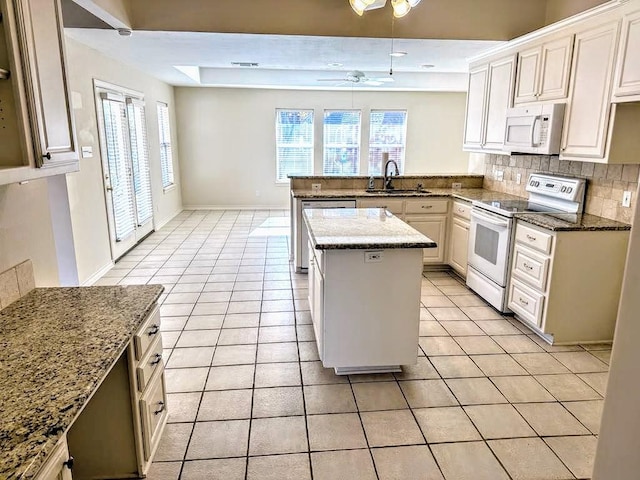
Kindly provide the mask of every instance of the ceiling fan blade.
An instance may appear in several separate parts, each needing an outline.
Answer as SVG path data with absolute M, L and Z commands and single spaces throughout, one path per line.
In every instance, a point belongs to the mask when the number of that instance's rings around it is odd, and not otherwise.
M 377 82 L 386 83 L 393 83 L 395 80 L 391 77 L 371 77 L 373 78 L 369 78 L 369 80 L 372 80 Z
M 378 81 L 374 79 L 368 79 L 362 82 L 363 83 L 367 85 L 376 86 L 384 85 L 383 84 L 383 82 Z
M 322 82 L 323 81 L 338 82 L 349 81 L 348 79 L 342 78 L 334 78 L 332 79 L 317 79 L 316 81 Z

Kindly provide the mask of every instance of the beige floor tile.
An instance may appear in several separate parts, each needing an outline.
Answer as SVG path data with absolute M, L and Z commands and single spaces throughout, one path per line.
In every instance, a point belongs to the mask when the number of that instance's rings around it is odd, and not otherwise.
M 451 308 L 455 306 L 451 300 L 447 296 L 443 295 L 425 295 L 421 296 L 421 301 L 424 305 L 424 306 L 429 308 L 434 307 L 440 307 Z
M 177 331 L 162 331 L 162 340 L 163 348 L 171 349 L 175 347 L 178 340 L 180 336 L 183 332 Z
M 379 480 L 444 480 L 444 479 L 428 447 L 420 445 L 421 446 L 408 446 L 398 447 L 376 448 L 371 450 L 378 475 Z
M 441 285 L 437 288 L 443 293 L 448 296 L 462 295 L 466 295 L 470 293 L 470 291 L 465 285 L 457 284 L 450 285 Z
M 182 466 L 182 462 L 153 462 L 147 474 L 147 480 L 178 480 Z
M 250 457 L 248 463 L 247 476 L 247 480 L 311 480 L 310 463 L 308 454 L 290 454 L 286 455 L 267 456 L 257 457 Z
M 246 455 L 249 431 L 249 420 L 229 420 L 227 421 L 203 422 L 197 422 L 192 435 L 186 457 L 188 459 L 201 459 L 234 457 Z
M 595 436 L 573 436 L 569 437 L 561 437 L 545 438 L 544 440 L 547 444 L 578 479 L 590 478 L 593 472 L 593 466 L 596 452 L 597 440 Z
M 436 379 L 440 378 L 439 375 L 429 360 L 425 357 L 418 357 L 416 365 L 408 365 L 402 366 L 402 372 L 394 374 L 395 378 L 399 380 L 420 379 Z
M 257 313 L 237 313 L 233 314 L 227 314 L 224 318 L 223 329 L 230 328 L 245 328 L 258 327 L 259 323 L 260 315 Z
M 266 455 L 286 453 L 298 453 L 308 451 L 307 436 L 305 422 L 305 418 L 301 416 L 289 417 L 265 418 L 252 420 L 249 444 L 249 455 Z
M 478 296 L 473 294 L 467 294 L 463 295 L 455 295 L 450 297 L 453 303 L 459 307 L 478 306 L 486 306 L 486 302 Z
M 231 314 L 242 313 L 260 313 L 261 303 L 260 301 L 242 301 L 238 302 L 229 302 L 227 313 Z M 214 313 L 219 313 L 218 311 Z
M 296 327 L 296 332 L 298 341 L 315 341 L 315 335 L 313 330 L 313 326 L 309 324 L 302 325 L 298 324 Z
M 521 439 L 491 440 L 488 444 L 514 480 L 560 480 L 571 479 L 572 475 L 542 440 L 538 438 L 523 438 Z
M 262 312 L 260 316 L 260 326 L 272 326 L 295 325 L 295 316 L 294 312 Z M 269 293 L 265 290 L 265 294 Z
M 555 398 L 531 376 L 505 376 L 501 377 L 496 377 L 491 379 L 503 395 L 512 403 L 554 402 Z
M 237 419 L 246 419 L 251 418 L 251 413 L 252 391 L 248 389 L 243 390 L 235 390 L 209 391 L 204 393 L 198 413 L 198 421 L 228 420 Z
M 188 316 L 178 316 L 174 317 L 162 317 L 161 331 L 164 332 L 177 331 L 181 331 L 187 324 Z M 197 327 L 200 328 L 207 328 L 205 327 Z
M 154 457 L 154 461 L 173 461 L 178 460 L 182 461 L 194 426 L 194 423 L 176 423 L 174 424 L 167 424 L 164 430 L 158 447 Z
M 255 363 L 255 360 L 257 345 L 244 345 L 222 346 L 217 346 L 213 358 L 212 366 L 234 365 L 247 364 L 251 364 Z
M 574 373 L 581 373 L 604 372 L 608 371 L 608 365 L 596 358 L 588 352 L 559 352 L 550 354 Z
M 263 300 L 271 301 L 272 300 L 289 300 L 293 299 L 293 295 L 291 290 L 270 290 L 265 292 L 263 296 Z M 281 280 L 282 279 L 288 279 L 288 273 L 278 274 L 274 273 L 270 276 L 278 275 L 282 276 Z M 301 298 L 306 298 L 308 293 Z M 269 279 L 275 279 L 274 277 Z
M 521 328 L 522 328 L 524 333 L 528 335 L 529 338 L 537 344 L 545 351 L 549 353 L 562 352 L 568 352 L 583 351 L 582 347 L 578 345 L 551 345 L 545 341 L 535 333 L 531 333 L 531 330 L 524 325 L 520 324 Z M 517 322 L 516 319 L 512 321 Z
M 443 321 L 439 324 L 446 330 L 449 335 L 454 336 L 482 336 L 486 335 L 475 323 L 469 320 L 457 320 L 453 321 Z
M 260 343 L 296 342 L 296 330 L 294 325 L 286 325 L 284 326 L 274 326 L 260 327 L 259 340 Z
M 579 422 L 559 403 L 530 403 L 528 404 L 518 404 L 514 405 L 518 411 L 540 436 L 586 435 L 590 432 Z
M 220 331 L 211 329 L 209 330 L 200 330 L 186 331 L 182 332 L 176 344 L 176 348 L 193 347 L 201 347 L 214 346 L 217 344 Z M 163 342 L 164 340 L 164 334 L 163 336 Z
M 264 299 L 261 307 L 263 312 L 281 312 L 294 311 L 294 302 L 290 299 L 274 299 L 272 300 L 268 299 Z M 297 301 L 302 299 L 296 299 Z
M 496 355 L 473 355 L 470 357 L 478 366 L 482 370 L 486 376 L 496 376 L 519 375 L 527 375 L 527 371 L 523 368 L 508 355 L 506 354 L 498 354 Z
M 206 381 L 209 370 L 208 368 L 185 368 L 183 369 L 169 369 L 165 370 L 165 380 L 168 393 L 185 392 L 193 392 L 202 391 Z
M 300 361 L 319 361 L 319 356 L 317 348 L 316 342 L 299 342 L 298 345 Z
M 199 295 L 198 303 L 209 302 L 229 302 L 232 298 L 231 292 L 227 291 L 220 291 L 216 292 L 205 292 Z
M 600 427 L 604 402 L 603 400 L 592 400 L 589 401 L 563 402 L 563 405 L 584 425 L 594 434 L 599 434 Z
M 455 337 L 456 342 L 460 345 L 467 355 L 496 354 L 500 354 L 505 352 L 488 336 L 483 336 L 475 337 L 463 336 L 461 337 Z
M 387 382 L 391 382 L 395 380 L 394 373 L 379 373 L 377 374 L 363 374 L 349 375 L 348 379 L 352 384 L 360 383 Z
M 425 442 L 421 432 L 410 410 L 405 410 L 380 411 L 376 412 L 364 412 L 360 414 L 367 438 L 370 447 L 397 446 L 419 444 L 424 444 Z
M 561 374 L 559 375 L 536 375 L 535 377 L 558 401 L 570 401 L 585 400 L 600 399 L 601 397 L 597 392 L 590 387 L 574 374 Z
M 503 320 L 502 315 L 491 307 L 485 306 L 464 306 L 459 308 L 471 319 L 474 320 Z
M 476 405 L 474 406 L 465 406 L 464 409 L 467 414 L 485 439 L 515 438 L 518 437 L 528 437 L 537 436 L 534 431 L 512 405 Z
M 301 385 L 301 380 L 300 376 L 299 363 L 279 363 L 257 364 L 255 376 L 255 388 L 259 388 L 285 386 L 296 386 Z
M 502 335 L 491 337 L 508 353 L 519 353 L 542 352 L 543 350 L 541 347 L 525 335 Z
M 258 345 L 257 363 L 267 363 L 290 362 L 297 362 L 299 358 L 298 353 L 298 345 L 294 342 L 290 342 L 288 343 L 264 343 Z
M 411 408 L 439 407 L 444 406 L 454 406 L 459 404 L 443 380 L 413 380 L 411 381 L 403 381 L 399 382 L 401 388 Z
M 595 356 L 600 360 L 608 365 L 610 364 L 611 356 L 611 350 L 599 350 L 597 351 L 591 351 L 590 353 Z
M 434 320 L 421 320 L 419 327 L 419 337 L 444 336 L 449 336 L 449 333 L 442 327 L 440 323 Z
M 246 460 L 243 458 L 224 458 L 226 459 L 198 460 L 185 462 L 181 478 L 191 480 L 244 480 L 245 476 Z
M 221 390 L 234 389 L 253 388 L 255 365 L 234 365 L 228 366 L 212 367 L 209 374 L 206 385 L 206 390 Z
M 439 321 L 456 320 L 470 320 L 459 307 L 429 307 L 428 310 L 433 315 L 435 319 Z
M 420 321 L 435 321 L 435 319 L 429 312 L 426 307 L 421 307 L 420 310 Z
M 423 337 L 419 339 L 419 345 L 427 356 L 456 355 L 464 355 L 464 351 L 460 347 L 451 337 Z
M 352 387 L 358 408 L 361 412 L 366 411 L 387 410 L 404 409 L 408 407 L 407 403 L 396 381 L 392 382 L 378 382 L 353 384 Z
M 181 316 L 187 316 L 191 314 L 194 308 L 194 304 L 170 304 L 166 305 L 162 305 L 160 308 L 162 318 L 168 317 Z
M 432 446 L 433 453 L 444 475 L 446 480 L 509 480 L 509 477 L 491 451 L 484 442 L 465 442 L 461 443 L 440 444 Z
M 486 334 L 491 335 L 516 335 L 522 332 L 516 328 L 509 321 L 502 319 L 500 320 L 478 320 L 475 322 Z
M 310 385 L 304 387 L 304 397 L 306 408 L 307 415 L 330 413 L 339 413 L 356 412 L 357 408 L 353 394 L 350 385 L 337 384 L 331 385 Z
M 606 393 L 607 384 L 608 378 L 608 372 L 604 372 L 602 373 L 590 373 L 578 374 L 578 377 L 586 383 L 601 395 L 604 397 Z
M 310 447 L 312 451 L 366 448 L 367 444 L 359 417 L 357 413 L 343 413 L 339 414 L 311 415 L 307 417 L 308 432 Z
M 227 328 L 222 330 L 218 341 L 218 345 L 234 345 L 253 344 L 257 343 L 258 333 L 258 328 L 254 327 L 249 328 Z
M 167 409 L 169 413 L 168 422 L 172 423 L 181 422 L 195 422 L 197 413 L 202 395 L 202 392 L 192 392 L 190 393 L 177 393 L 167 394 Z
M 314 480 L 377 480 L 370 453 L 365 449 L 360 450 L 349 450 L 311 453 L 311 461 L 313 469 L 313 476 Z
M 432 357 L 431 361 L 438 372 L 443 378 L 481 377 L 485 376 L 482 372 L 468 356 L 464 355 L 458 355 L 456 356 L 448 356 Z
M 173 350 L 171 357 L 167 365 L 167 369 L 176 368 L 201 367 L 210 366 L 212 357 L 213 357 L 215 348 L 213 347 L 192 347 L 190 348 L 177 348 Z
M 230 304 L 227 302 L 208 302 L 204 303 L 197 303 L 190 314 L 194 315 L 208 315 L 223 314 L 227 313 Z
M 494 385 L 486 378 L 465 378 L 461 379 L 446 379 L 447 385 L 462 405 L 487 404 L 507 403 L 507 401 Z
M 238 302 L 243 301 L 257 301 L 261 300 L 263 296 L 262 293 L 264 292 L 257 290 L 259 291 L 234 291 L 227 300 L 228 301 Z M 212 292 L 212 294 L 218 294 L 225 293 L 229 294 L 232 292 Z M 204 299 L 208 297 L 204 296 L 209 294 L 203 294 Z M 213 299 L 208 301 L 214 301 Z
M 513 354 L 512 357 L 532 375 L 545 374 L 552 374 L 569 373 L 568 369 L 554 358 L 551 354 L 545 352 L 543 353 L 531 353 Z
M 317 361 L 318 362 L 302 362 L 300 366 L 302 373 L 303 384 L 308 385 L 327 384 L 348 383 L 348 378 L 345 376 L 336 375 L 333 369 L 325 368 L 323 367 L 321 362 Z
M 476 440 L 481 440 L 480 435 L 461 407 L 442 407 L 438 408 L 427 408 L 414 410 L 414 413 L 420 427 L 429 444 L 448 442 L 452 442 Z
M 218 329 L 222 327 L 224 319 L 224 315 L 200 315 L 198 316 L 190 316 L 184 327 L 185 330 L 195 330 Z M 163 317 L 162 322 L 163 327 L 166 321 Z
M 302 391 L 302 387 L 277 387 L 275 388 L 256 388 L 253 393 L 253 418 L 287 416 L 304 415 L 304 409 Z

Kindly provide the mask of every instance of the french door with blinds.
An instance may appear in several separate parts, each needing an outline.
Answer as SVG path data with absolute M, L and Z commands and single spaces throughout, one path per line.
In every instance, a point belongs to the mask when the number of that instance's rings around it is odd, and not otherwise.
M 97 87 L 96 92 L 101 139 L 103 171 L 112 256 L 112 260 L 117 260 L 149 233 L 153 230 L 153 210 L 144 103 L 142 97 L 118 91 Z

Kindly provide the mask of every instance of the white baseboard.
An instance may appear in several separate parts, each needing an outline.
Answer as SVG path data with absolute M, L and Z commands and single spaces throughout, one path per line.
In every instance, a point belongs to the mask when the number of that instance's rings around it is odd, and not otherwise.
M 90 277 L 82 283 L 82 286 L 90 286 L 92 285 L 101 278 L 110 270 L 114 267 L 115 263 L 111 261 L 100 269 Z
M 234 205 L 227 205 L 223 206 L 217 205 L 184 205 L 183 208 L 185 210 L 213 210 L 217 211 L 226 210 L 289 210 L 289 205 L 284 206 L 280 206 L 250 205 L 239 205 L 241 206 Z
M 172 220 L 184 210 L 184 208 L 179 208 L 172 214 L 156 222 L 154 222 L 154 230 L 158 230 L 160 229 Z

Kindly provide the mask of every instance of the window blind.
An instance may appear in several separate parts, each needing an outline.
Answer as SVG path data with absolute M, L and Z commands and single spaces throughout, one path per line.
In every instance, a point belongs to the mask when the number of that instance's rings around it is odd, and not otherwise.
M 101 95 L 104 121 L 105 139 L 111 196 L 116 241 L 122 241 L 134 233 L 136 226 L 134 193 L 132 187 L 127 128 L 127 118 L 124 97 L 105 93 Z
M 327 110 L 324 114 L 323 163 L 323 175 L 357 175 L 359 171 L 361 121 L 361 112 L 353 110 L 340 111 L 336 110 Z
M 159 127 L 160 149 L 160 157 L 162 181 L 163 188 L 166 188 L 174 184 L 174 177 L 172 157 L 172 150 L 169 113 L 168 105 L 163 103 L 158 103 L 157 110 Z
M 314 125 L 313 110 L 298 110 L 276 109 L 276 182 L 283 182 L 287 180 L 288 175 L 311 175 L 313 171 L 314 141 Z
M 368 165 L 368 175 L 382 175 L 383 163 L 383 152 L 389 152 L 389 160 L 395 160 L 398 165 L 400 173 L 404 173 L 404 166 L 406 141 L 407 111 L 394 111 L 372 110 L 370 120 L 369 156 Z
M 144 107 L 144 103 L 140 100 L 132 98 L 127 98 L 127 109 L 131 146 L 131 150 L 133 173 L 133 185 L 135 194 L 135 198 L 137 219 L 137 225 L 141 226 L 152 219 L 153 209 L 147 137 L 146 130 L 146 120 Z

